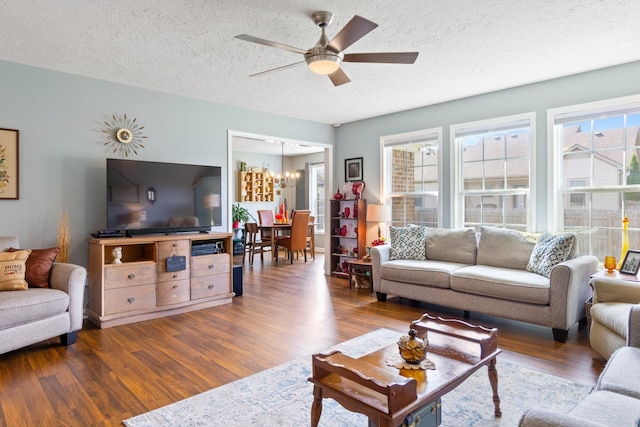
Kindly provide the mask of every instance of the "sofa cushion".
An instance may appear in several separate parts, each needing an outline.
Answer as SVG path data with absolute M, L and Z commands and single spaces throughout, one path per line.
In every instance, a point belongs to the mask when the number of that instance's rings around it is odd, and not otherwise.
M 426 240 L 426 258 L 430 260 L 442 261 L 470 265 L 476 264 L 476 254 L 477 242 L 476 233 L 473 228 L 453 229 L 428 228 Z
M 540 275 L 522 270 L 518 270 L 480 265 L 475 265 L 462 268 L 453 272 L 450 279 L 450 285 L 453 290 L 468 293 L 527 303 L 548 305 L 550 300 L 550 283 L 549 279 Z
M 450 288 L 450 273 L 467 265 L 437 261 L 396 260 L 383 263 L 380 268 L 380 278 L 384 279 L 399 282 L 443 288 Z
M 54 289 L 33 288 L 23 291 L 10 291 L 0 293 L 0 330 L 50 317 L 67 311 L 69 304 L 69 297 L 65 292 Z
M 637 400 L 627 396 L 607 391 L 595 391 L 588 395 L 571 410 L 569 414 L 594 422 L 598 422 L 606 426 L 638 426 L 640 421 L 640 404 Z
M 524 233 L 514 230 L 482 226 L 477 253 L 476 264 L 521 270 L 525 270 L 530 259 L 532 251 L 540 235 Z
M 539 239 L 532 251 L 531 256 L 526 268 L 528 271 L 550 277 L 551 271 L 554 266 L 562 262 L 566 261 L 570 253 L 575 239 L 575 235 L 571 233 L 555 234 L 544 233 Z
M 390 257 L 391 260 L 398 260 L 402 259 L 407 260 L 425 260 L 425 228 L 421 226 L 411 226 L 409 227 L 390 227 L 391 252 Z
M 26 261 L 31 251 L 29 250 L 19 250 L 21 251 L 9 252 L 0 252 L 0 291 L 22 290 L 27 289 L 27 283 L 25 279 L 26 267 Z
M 640 366 L 640 348 L 634 347 L 626 346 L 620 348 L 613 353 L 601 374 L 597 383 L 596 389 L 601 390 L 605 390 L 629 396 L 640 400 L 640 369 L 637 368 Z
M 42 249 L 32 249 L 30 254 L 26 261 L 26 267 L 25 278 L 29 287 L 36 287 L 45 288 L 49 287 L 49 276 L 52 265 L 59 251 L 59 248 L 55 247 L 54 248 Z M 11 252 L 20 250 L 12 247 L 7 250 Z

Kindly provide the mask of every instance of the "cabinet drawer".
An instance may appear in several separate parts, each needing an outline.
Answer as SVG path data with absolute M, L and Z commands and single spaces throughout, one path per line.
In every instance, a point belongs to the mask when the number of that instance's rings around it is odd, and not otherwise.
M 188 279 L 190 277 L 189 258 L 189 241 L 183 240 L 177 241 L 157 242 L 158 276 L 158 281 L 162 282 L 174 280 Z M 179 256 L 186 256 L 187 261 L 185 270 L 170 272 L 166 272 L 166 259 L 174 255 Z
M 231 292 L 230 279 L 229 274 L 218 274 L 214 275 L 195 277 L 191 279 L 191 300 L 209 297 Z
M 105 289 L 110 289 L 117 288 L 140 285 L 144 284 L 155 283 L 156 279 L 156 270 L 155 263 L 133 263 L 129 264 L 125 263 L 125 264 L 105 266 Z
M 191 260 L 191 277 L 196 277 L 205 276 L 213 274 L 220 274 L 224 273 L 229 274 L 231 262 L 230 255 L 224 252 L 223 254 L 207 255 L 192 257 Z
M 145 284 L 147 285 L 125 287 L 121 288 L 112 289 L 105 291 L 105 315 L 108 315 L 145 309 L 154 308 L 156 304 L 156 289 L 154 284 Z
M 190 284 L 189 279 L 184 279 L 171 282 L 158 283 L 157 294 L 157 305 L 160 306 L 172 304 L 189 301 L 190 299 Z

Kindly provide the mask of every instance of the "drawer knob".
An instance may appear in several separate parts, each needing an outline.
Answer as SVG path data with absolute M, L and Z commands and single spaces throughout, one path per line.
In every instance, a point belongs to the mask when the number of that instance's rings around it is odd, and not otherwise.
M 208 289 L 212 289 L 216 286 L 213 284 L 209 284 L 208 287 Z
M 136 277 L 134 273 L 130 273 L 127 277 L 130 281 L 131 280 L 135 279 L 135 277 Z
M 210 270 L 214 269 L 215 266 L 213 264 L 209 264 L 208 267 L 209 271 Z
M 175 274 L 172 276 L 174 280 L 175 279 L 177 278 L 177 274 Z
M 174 286 L 171 288 L 176 289 L 178 288 L 178 285 L 172 285 Z
M 127 302 L 131 304 L 135 302 L 135 297 L 132 296 L 127 298 Z

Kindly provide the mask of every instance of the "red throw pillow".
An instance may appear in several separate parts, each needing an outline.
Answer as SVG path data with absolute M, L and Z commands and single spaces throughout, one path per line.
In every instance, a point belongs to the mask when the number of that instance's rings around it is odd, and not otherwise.
M 53 248 L 43 249 L 33 249 L 26 261 L 26 267 L 25 278 L 30 288 L 49 288 L 49 276 L 52 265 L 59 251 L 58 247 Z M 8 251 L 11 252 L 21 250 L 16 248 L 9 248 Z

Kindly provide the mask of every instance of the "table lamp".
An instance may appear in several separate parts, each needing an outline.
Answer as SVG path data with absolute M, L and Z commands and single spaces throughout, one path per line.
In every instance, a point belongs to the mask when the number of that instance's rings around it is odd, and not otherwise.
M 203 196 L 203 207 L 210 209 L 210 225 L 214 226 L 213 215 L 213 208 L 220 207 L 221 203 L 221 194 L 216 194 L 210 193 Z
M 380 223 L 387 223 L 390 219 L 390 207 L 383 205 L 376 205 L 372 204 L 367 206 L 366 219 L 370 222 L 378 222 L 378 239 L 382 238 L 381 237 L 381 230 Z

